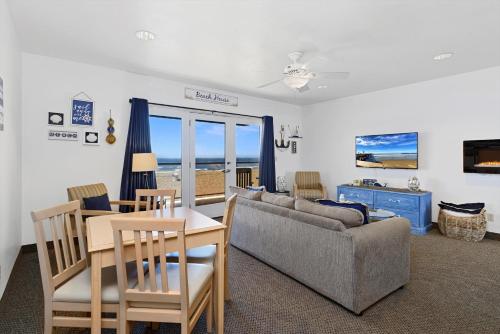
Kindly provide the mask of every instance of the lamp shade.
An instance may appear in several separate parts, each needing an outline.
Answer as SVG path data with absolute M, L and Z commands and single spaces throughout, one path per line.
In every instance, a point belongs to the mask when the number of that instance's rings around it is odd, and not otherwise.
M 156 155 L 153 153 L 134 153 L 133 155 L 132 168 L 132 172 L 144 172 L 155 171 L 157 168 L 157 162 Z

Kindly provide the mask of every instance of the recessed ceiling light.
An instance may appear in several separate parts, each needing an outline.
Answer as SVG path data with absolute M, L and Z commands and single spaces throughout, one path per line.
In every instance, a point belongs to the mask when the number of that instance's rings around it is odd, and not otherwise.
M 437 55 L 432 58 L 437 61 L 445 60 L 451 58 L 454 54 L 451 52 L 445 52 L 447 53 L 442 53 Z
M 329 86 L 325 85 L 320 85 L 316 88 L 321 89 L 325 89 Z
M 141 30 L 136 32 L 136 36 L 138 39 L 146 41 L 153 40 L 155 39 L 155 34 L 149 31 Z

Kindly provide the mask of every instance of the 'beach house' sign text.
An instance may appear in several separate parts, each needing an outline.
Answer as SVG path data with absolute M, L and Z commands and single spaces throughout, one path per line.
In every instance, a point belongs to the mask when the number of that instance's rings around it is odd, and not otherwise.
M 214 103 L 231 106 L 238 106 L 238 97 L 230 96 L 212 92 L 205 91 L 197 89 L 189 88 L 185 88 L 185 98 L 188 99 L 200 101 L 205 102 Z

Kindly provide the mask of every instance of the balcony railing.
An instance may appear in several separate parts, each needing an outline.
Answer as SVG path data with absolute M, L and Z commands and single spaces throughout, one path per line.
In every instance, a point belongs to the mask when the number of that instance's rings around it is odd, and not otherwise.
M 195 164 L 197 168 L 195 178 L 196 182 L 195 186 L 196 194 L 196 204 L 199 205 L 216 203 L 225 201 L 225 182 L 224 163 L 218 162 L 203 162 Z M 159 169 L 156 173 L 157 183 L 158 188 L 176 189 L 176 199 L 180 199 L 182 195 L 182 180 L 181 163 L 160 162 Z M 236 167 L 236 184 L 240 187 L 246 187 L 250 185 L 258 185 L 259 168 L 257 166 L 253 167 Z M 199 168 L 199 166 L 214 166 L 221 165 L 221 169 L 213 169 Z M 170 170 L 161 170 L 163 166 L 176 166 L 179 168 L 170 168 Z

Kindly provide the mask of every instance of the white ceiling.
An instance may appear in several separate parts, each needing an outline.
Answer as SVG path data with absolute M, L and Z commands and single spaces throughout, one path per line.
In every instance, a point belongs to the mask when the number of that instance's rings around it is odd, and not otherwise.
M 234 0 L 227 1 L 193 0 L 146 1 L 142 0 L 10 0 L 9 2 L 23 50 L 28 52 L 117 68 L 133 72 L 156 76 L 298 104 L 307 104 L 500 65 L 500 1 L 496 0 L 377 0 L 284 1 L 272 0 L 256 1 Z M 352 75 L 346 80 L 316 80 L 311 85 L 312 90 L 300 94 L 292 91 L 281 83 L 257 90 L 258 85 L 280 78 L 282 70 L 289 62 L 286 54 L 298 50 L 306 52 L 305 59 L 321 53 L 310 66 L 313 71 L 349 71 Z M 158 38 L 151 42 L 136 40 L 135 31 L 143 29 L 154 32 Z M 455 52 L 455 57 L 438 63 L 432 59 L 434 55 L 447 51 Z M 328 85 L 327 89 L 317 89 L 318 85 Z

